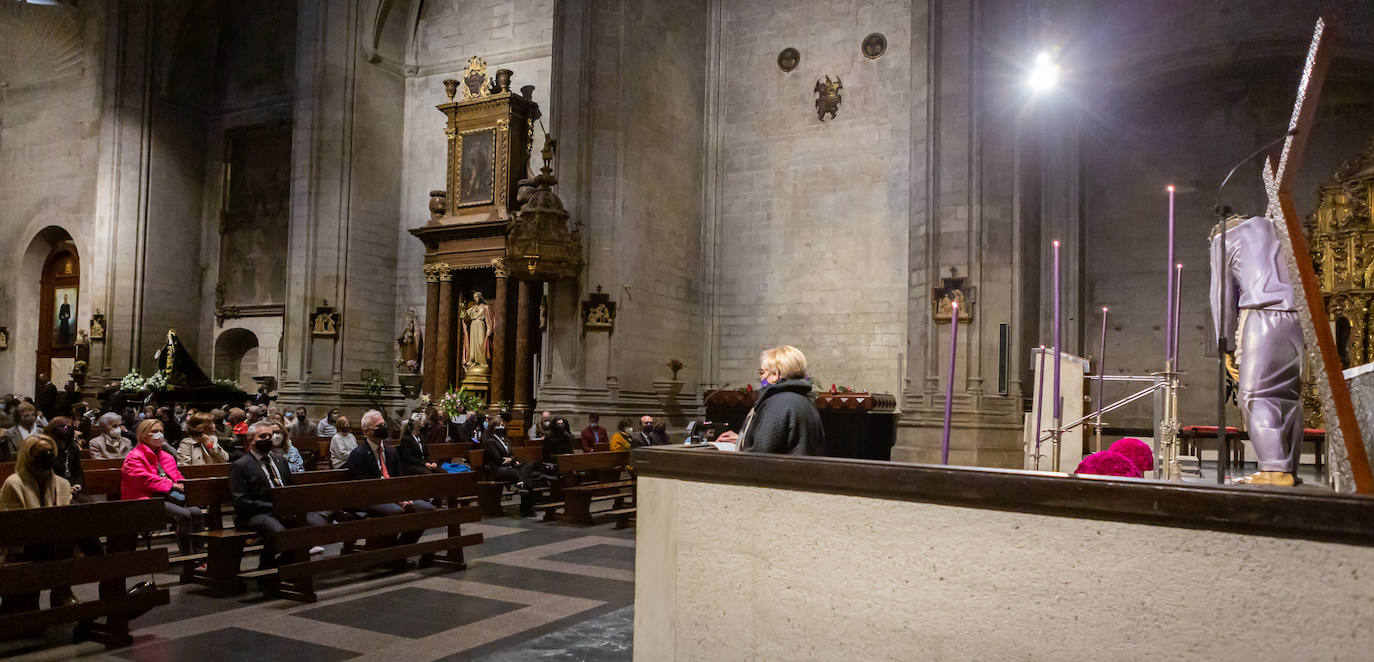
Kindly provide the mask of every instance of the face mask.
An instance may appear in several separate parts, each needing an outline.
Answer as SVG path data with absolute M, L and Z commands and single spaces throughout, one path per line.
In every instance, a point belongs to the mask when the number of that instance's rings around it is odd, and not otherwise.
M 389 438 L 389 428 L 384 424 L 374 429 L 374 437 L 378 440 L 384 440 Z
M 284 415 L 284 416 L 286 420 L 293 420 L 295 416 L 294 413 L 288 412 Z
M 50 472 L 54 466 L 55 456 L 52 451 L 43 450 L 37 453 L 31 458 L 31 462 L 35 468 L 42 472 Z
M 281 446 L 284 439 L 283 435 L 279 434 L 273 434 L 270 440 L 273 446 Z
M 157 432 L 152 435 L 151 439 L 160 443 L 164 441 L 165 437 L 164 432 Z
M 342 434 L 348 435 L 351 431 L 351 428 L 347 427 L 340 427 L 342 428 L 338 428 L 338 431 Z
M 482 426 L 483 424 L 483 429 L 490 429 L 490 422 L 488 421 L 483 421 Z
M 760 388 L 765 388 L 769 386 L 770 382 L 765 378 L 761 379 L 760 380 Z
M 270 438 L 266 439 L 258 439 L 254 440 L 253 445 L 254 449 L 260 453 L 265 454 L 271 451 L 273 446 L 273 440 Z

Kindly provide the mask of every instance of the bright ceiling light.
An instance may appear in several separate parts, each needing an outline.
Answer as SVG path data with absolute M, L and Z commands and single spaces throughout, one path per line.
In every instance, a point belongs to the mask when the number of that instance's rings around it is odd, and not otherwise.
M 1052 61 L 1050 55 L 1046 52 L 1041 52 L 1036 56 L 1034 64 L 1029 73 L 1028 84 L 1033 92 L 1041 92 L 1050 90 L 1057 86 L 1061 69 L 1058 64 Z

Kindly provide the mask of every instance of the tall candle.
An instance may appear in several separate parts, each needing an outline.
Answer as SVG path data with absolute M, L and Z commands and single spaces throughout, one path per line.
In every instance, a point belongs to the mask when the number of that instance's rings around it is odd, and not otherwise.
M 1170 359 L 1176 372 L 1178 369 L 1178 350 L 1181 324 L 1180 319 L 1181 297 L 1181 273 L 1183 266 L 1182 264 L 1175 264 L 1174 295 L 1172 314 L 1174 324 L 1172 334 L 1172 344 L 1171 348 Z
M 1174 327 L 1173 315 L 1174 303 L 1174 280 L 1166 269 L 1166 308 L 1165 333 L 1165 357 L 1167 362 L 1172 361 L 1172 349 L 1173 345 L 1172 334 Z M 1170 266 L 1174 265 L 1174 246 L 1175 188 L 1172 184 L 1167 187 L 1168 197 L 1167 259 L 1166 264 Z
M 1037 386 L 1035 394 L 1035 410 L 1036 414 L 1035 435 L 1034 439 L 1036 460 L 1035 465 L 1038 469 L 1038 460 L 1041 441 L 1043 405 L 1044 373 L 1046 349 L 1042 344 L 1039 348 L 1039 368 L 1037 372 Z
M 955 375 L 957 341 L 959 322 L 957 302 L 953 302 L 951 313 L 951 328 L 947 380 L 942 439 L 942 464 L 948 464 L 949 458 L 952 405 Z
M 1053 390 L 1053 399 L 1052 403 L 1053 419 L 1056 430 L 1062 419 L 1060 361 L 1061 343 L 1061 307 L 1060 284 L 1060 244 L 1059 240 L 1053 240 L 1053 351 L 1054 357 L 1052 386 Z
M 1108 307 L 1102 307 L 1102 325 L 1098 364 L 1097 405 L 1097 414 L 1096 418 L 1099 429 L 1100 428 L 1101 418 L 1101 414 L 1104 402 L 1103 398 L 1105 377 L 1105 342 L 1107 327 Z

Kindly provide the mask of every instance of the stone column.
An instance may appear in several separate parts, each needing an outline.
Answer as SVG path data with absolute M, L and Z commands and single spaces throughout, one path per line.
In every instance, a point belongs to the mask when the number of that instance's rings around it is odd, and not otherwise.
M 422 391 L 436 396 L 436 370 L 437 366 L 436 353 L 438 342 L 438 336 L 437 329 L 440 310 L 439 295 L 439 275 L 435 265 L 424 265 L 423 270 L 426 280 L 426 313 L 423 343 L 423 376 Z
M 508 319 L 506 304 L 508 298 L 506 262 L 503 258 L 492 259 L 496 285 L 494 301 L 492 305 L 492 316 L 493 348 L 489 363 L 491 367 L 489 399 L 493 403 L 503 400 L 505 395 L 506 376 L 509 370 L 508 353 L 506 347 L 506 323 Z
M 515 420 L 525 422 L 532 405 L 531 398 L 532 382 L 531 351 L 532 345 L 530 311 L 533 282 L 526 280 L 519 280 L 516 314 L 517 330 L 513 372 L 514 388 L 514 398 L 512 413 Z
M 438 312 L 436 326 L 436 341 L 433 395 L 437 396 L 446 391 L 453 385 L 453 375 L 452 370 L 453 360 L 454 336 L 452 286 L 452 267 L 445 263 L 433 265 L 438 279 Z

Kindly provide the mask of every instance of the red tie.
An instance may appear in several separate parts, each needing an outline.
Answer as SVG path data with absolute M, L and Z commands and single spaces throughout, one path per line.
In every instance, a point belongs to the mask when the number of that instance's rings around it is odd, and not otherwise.
M 390 478 L 384 459 L 384 454 L 385 446 L 379 445 L 377 450 L 381 475 L 383 479 Z

